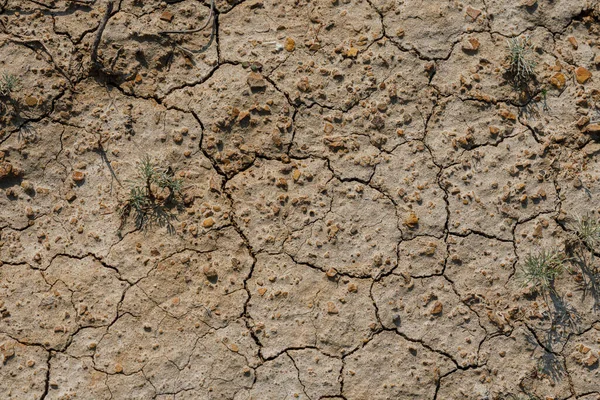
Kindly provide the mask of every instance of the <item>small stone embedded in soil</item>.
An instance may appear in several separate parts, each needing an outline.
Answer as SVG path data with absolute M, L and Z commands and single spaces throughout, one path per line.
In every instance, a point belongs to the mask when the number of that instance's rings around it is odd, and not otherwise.
M 431 314 L 434 315 L 438 315 L 442 313 L 443 308 L 443 304 L 439 301 L 435 301 L 431 310 Z
M 572 46 L 574 50 L 577 50 L 579 46 L 576 38 L 572 36 L 570 36 L 569 35 L 568 40 Z
M 76 198 L 77 197 L 75 192 L 73 190 L 69 190 L 66 194 L 64 199 L 70 202 L 74 201 Z
M 466 10 L 466 14 L 474 21 L 481 15 L 481 11 L 470 6 L 468 6 Z
M 464 42 L 462 46 L 463 50 L 468 51 L 476 51 L 479 49 L 480 43 L 478 39 L 474 37 L 470 37 L 472 38 L 469 38 Z
M 171 12 L 167 11 L 163 11 L 161 14 L 160 19 L 167 22 L 171 22 L 173 20 L 174 16 Z
M 566 79 L 563 73 L 559 72 L 552 76 L 552 77 L 550 81 L 551 84 L 558 89 L 562 89 L 565 85 L 566 81 Z
M 84 172 L 80 171 L 75 171 L 72 173 L 72 177 L 73 181 L 78 182 L 78 183 L 83 181 L 85 180 L 85 176 Z
M 348 49 L 347 49 L 345 53 L 346 57 L 351 58 L 356 58 L 358 54 L 358 48 L 352 47 Z
M 403 224 L 408 227 L 412 229 L 416 227 L 417 226 L 419 222 L 419 218 L 414 212 L 410 212 L 406 218 L 404 219 Z
M 285 39 L 284 46 L 285 50 L 289 52 L 290 52 L 294 51 L 295 47 L 295 42 L 293 38 L 288 37 Z
M 339 312 L 337 308 L 333 302 L 328 302 L 327 305 L 327 310 L 328 314 L 338 314 Z
M 576 79 L 578 83 L 583 84 L 587 82 L 592 76 L 592 74 L 589 70 L 584 67 L 580 66 L 575 69 L 575 73 Z
M 592 354 L 591 353 L 588 357 L 583 360 L 583 364 L 588 367 L 592 367 L 598 363 L 598 358 L 596 355 Z
M 328 278 L 335 278 L 337 274 L 337 270 L 336 272 L 335 268 L 330 268 L 327 272 L 326 274 Z
M 248 85 L 253 89 L 257 90 L 261 90 L 266 88 L 266 82 L 263 76 L 259 73 L 255 72 L 251 72 L 248 76 L 247 81 Z
M 38 99 L 35 97 L 31 96 L 27 96 L 25 99 L 25 102 L 28 107 L 33 107 L 37 105 L 38 105 Z
M 600 134 L 600 124 L 590 124 L 585 127 L 584 131 L 588 133 L 595 134 Z

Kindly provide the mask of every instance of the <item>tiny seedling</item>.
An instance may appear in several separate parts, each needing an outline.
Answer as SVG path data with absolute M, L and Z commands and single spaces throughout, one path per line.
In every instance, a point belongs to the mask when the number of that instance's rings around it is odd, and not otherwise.
M 554 281 L 564 270 L 564 257 L 556 251 L 542 250 L 536 254 L 528 254 L 522 267 L 521 278 L 524 286 L 531 285 L 537 288 L 543 293 L 551 289 Z
M 20 86 L 20 82 L 19 78 L 11 74 L 3 73 L 0 79 L 0 96 L 8 96 L 12 93 L 18 90 Z
M 543 111 L 548 112 L 550 111 L 550 109 L 547 103 L 547 90 L 544 86 L 544 88 L 542 88 L 540 93 L 541 93 L 543 104 Z
M 571 225 L 571 227 L 575 232 L 579 240 L 584 243 L 592 250 L 597 249 L 600 242 L 600 221 L 593 218 L 588 215 L 584 216 L 575 216 L 574 221 Z
M 531 59 L 532 53 L 532 45 L 530 44 L 529 37 L 525 36 L 526 37 L 518 37 L 507 40 L 507 44 L 509 52 L 508 58 L 509 58 L 509 71 L 516 83 L 522 83 L 527 81 L 533 74 L 536 63 Z
M 161 168 L 151 162 L 149 157 L 145 157 L 138 165 L 138 173 L 136 179 L 132 182 L 127 200 L 120 206 L 121 228 L 126 222 L 128 217 L 133 213 L 136 229 L 146 229 L 155 225 L 166 226 L 170 233 L 174 230 L 171 221 L 177 218 L 172 208 L 179 208 L 182 194 L 182 180 L 174 178 L 173 173 L 170 168 Z

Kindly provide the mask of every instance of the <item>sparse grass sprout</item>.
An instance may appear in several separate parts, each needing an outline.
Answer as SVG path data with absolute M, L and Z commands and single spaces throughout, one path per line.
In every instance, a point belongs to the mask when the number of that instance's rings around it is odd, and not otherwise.
M 8 96 L 12 93 L 16 91 L 20 88 L 20 79 L 14 75 L 6 73 L 3 73 L 0 79 L 0 96 Z
M 150 161 L 149 157 L 145 157 L 139 164 L 137 177 L 132 183 L 127 200 L 120 208 L 121 221 L 121 228 L 125 223 L 128 217 L 133 213 L 137 229 L 146 229 L 155 225 L 166 226 L 169 232 L 173 231 L 172 221 L 177 218 L 172 208 L 179 208 L 182 188 L 182 180 L 174 178 L 174 175 L 170 168 L 161 168 Z
M 552 287 L 554 281 L 564 270 L 564 256 L 555 251 L 545 249 L 535 254 L 528 254 L 523 264 L 520 278 L 524 286 L 531 285 L 544 293 Z
M 588 214 L 584 216 L 575 216 L 574 221 L 571 225 L 571 228 L 575 231 L 577 236 L 579 240 L 584 243 L 593 251 L 597 249 L 600 244 L 600 221 L 589 216 Z
M 530 43 L 528 35 L 523 37 L 517 37 L 507 40 L 507 44 L 509 52 L 509 71 L 516 83 L 526 82 L 533 74 L 536 63 L 531 59 L 532 53 L 532 46 Z

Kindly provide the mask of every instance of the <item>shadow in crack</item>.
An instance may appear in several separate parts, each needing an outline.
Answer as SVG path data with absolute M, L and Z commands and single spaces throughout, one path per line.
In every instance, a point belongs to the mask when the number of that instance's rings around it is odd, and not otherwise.
M 581 316 L 576 308 L 566 301 L 565 297 L 558 294 L 555 290 L 551 290 L 549 294 L 552 304 L 552 308 L 550 313 L 552 324 L 551 331 L 557 331 L 565 333 L 576 332 L 578 331 L 578 327 L 581 321 Z
M 532 354 L 539 349 L 542 354 L 537 360 L 537 371 L 538 375 L 545 375 L 554 382 L 558 382 L 564 378 L 567 373 L 563 360 L 555 353 L 547 350 L 547 345 L 543 346 L 531 332 L 526 335 L 526 339 L 533 347 Z
M 553 382 L 558 382 L 564 378 L 567 373 L 564 364 L 560 358 L 556 354 L 548 352 L 544 352 L 538 361 L 538 371 L 549 377 Z
M 593 307 L 594 311 L 596 312 L 600 311 L 600 269 L 596 263 L 596 258 L 593 252 L 588 252 L 582 245 L 574 244 L 576 245 L 567 246 L 567 251 L 573 265 L 577 268 L 575 272 L 575 279 L 579 285 L 579 289 L 582 293 L 584 301 L 587 296 L 591 296 L 594 302 Z

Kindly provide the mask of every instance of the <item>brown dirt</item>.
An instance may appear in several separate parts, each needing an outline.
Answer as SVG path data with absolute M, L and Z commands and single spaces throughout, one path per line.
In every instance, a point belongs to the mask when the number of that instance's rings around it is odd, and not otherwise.
M 211 24 L 198 33 L 163 35 L 161 31 L 194 29 L 206 23 L 211 12 L 208 0 L 115 0 L 99 43 L 97 63 L 90 56 L 109 0 L 0 0 L 0 73 L 18 76 L 21 84 L 11 95 L 0 96 L 0 399 L 234 399 L 374 400 L 401 399 L 600 399 L 600 253 L 577 242 L 572 223 L 576 215 L 600 216 L 600 3 L 596 0 L 312 0 L 216 0 L 214 41 L 210 44 Z M 170 234 L 165 226 L 139 229 L 131 218 L 123 223 L 119 210 L 144 155 L 183 180 L 183 198 Z M 548 297 L 520 280 L 520 269 L 528 254 L 552 248 L 572 257 Z M 507 38 L 527 35 L 533 47 L 534 75 L 521 87 L 514 86 L 509 73 Z

